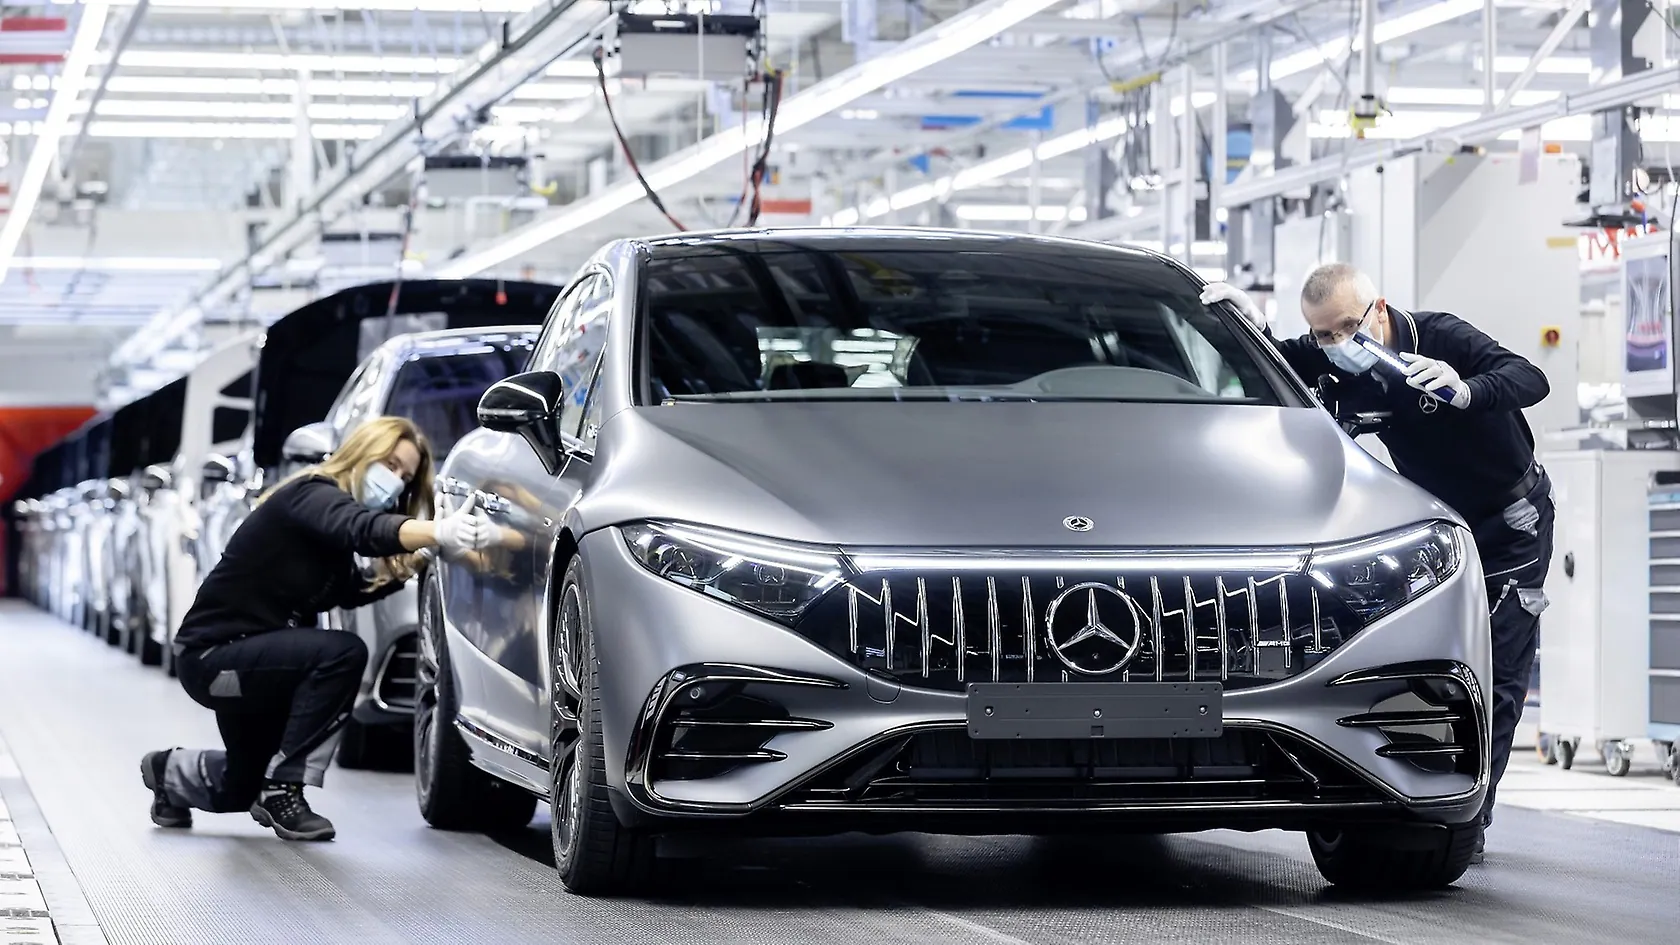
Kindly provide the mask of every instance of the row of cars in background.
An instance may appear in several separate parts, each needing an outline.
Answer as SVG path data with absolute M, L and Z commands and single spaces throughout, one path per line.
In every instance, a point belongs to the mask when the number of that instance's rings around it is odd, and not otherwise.
M 319 461 L 364 420 L 389 413 L 417 421 L 441 458 L 474 425 L 477 400 L 492 383 L 520 370 L 559 287 L 537 283 L 463 280 L 360 285 L 317 300 L 276 321 L 259 337 L 239 339 L 212 352 L 191 373 L 136 401 L 97 417 L 37 458 L 30 481 L 11 510 L 20 537 L 19 578 L 22 594 L 45 610 L 172 674 L 172 639 L 200 583 L 264 488 L 300 466 Z M 372 655 L 352 722 L 339 747 L 339 761 L 347 766 L 398 763 L 408 750 L 413 705 L 418 601 L 412 589 L 363 610 L 322 615 L 326 625 L 361 634 Z

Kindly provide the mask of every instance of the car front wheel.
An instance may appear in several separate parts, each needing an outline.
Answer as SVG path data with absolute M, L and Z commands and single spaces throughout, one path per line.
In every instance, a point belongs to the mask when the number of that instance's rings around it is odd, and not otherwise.
M 497 780 L 472 764 L 469 749 L 453 724 L 460 708 L 442 622 L 441 602 L 436 586 L 430 580 L 422 588 L 420 611 L 421 622 L 417 666 L 415 719 L 413 724 L 415 782 L 420 812 L 431 827 L 453 830 L 488 830 L 511 829 L 528 825 L 535 812 L 537 798 L 521 789 Z
M 1308 831 L 1309 848 L 1322 875 L 1335 885 L 1363 891 L 1423 891 L 1447 888 L 1464 874 L 1471 862 L 1481 827 L 1474 820 L 1467 824 L 1423 827 L 1345 828 L 1321 828 Z
M 654 837 L 622 825 L 610 804 L 600 723 L 601 707 L 590 605 L 581 581 L 581 559 L 574 557 L 565 573 L 551 639 L 552 704 L 551 709 L 551 834 L 557 870 L 566 889 L 578 895 L 609 895 L 633 892 L 645 885 L 652 875 L 655 861 Z

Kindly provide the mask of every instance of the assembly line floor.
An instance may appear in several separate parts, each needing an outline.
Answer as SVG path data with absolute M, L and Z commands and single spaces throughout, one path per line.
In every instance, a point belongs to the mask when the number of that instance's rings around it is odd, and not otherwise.
M 983 945 L 1090 943 L 1324 943 L 1680 943 L 1680 833 L 1502 804 L 1486 860 L 1447 893 L 1392 899 L 1351 896 L 1325 886 L 1298 835 L 1218 833 L 1162 838 L 1046 842 L 1015 838 L 856 837 L 727 845 L 671 864 L 672 879 L 656 901 L 592 900 L 566 895 L 552 872 L 545 813 L 528 829 L 499 838 L 431 830 L 418 817 L 409 776 L 333 769 L 313 801 L 340 829 L 330 844 L 285 844 L 243 815 L 199 815 L 191 832 L 162 831 L 149 824 L 137 758 L 151 747 L 217 744 L 214 720 L 162 673 L 34 610 L 0 601 L 0 788 L 62 943 L 249 945 L 257 943 L 650 943 L 738 945 L 928 942 Z M 0 941 L 7 941 L 6 903 L 0 898 Z M 6 825 L 0 814 L 0 868 L 4 868 Z

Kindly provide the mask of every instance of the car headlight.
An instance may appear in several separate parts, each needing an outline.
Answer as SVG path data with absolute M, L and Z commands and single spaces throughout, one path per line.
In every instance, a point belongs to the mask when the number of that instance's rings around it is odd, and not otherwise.
M 1339 599 L 1366 625 L 1402 607 L 1441 585 L 1460 567 L 1463 554 L 1462 530 L 1450 523 L 1434 522 L 1356 542 L 1314 550 L 1308 564 L 1308 573 L 1319 585 Z
M 639 523 L 620 527 L 634 559 L 655 574 L 694 590 L 790 624 L 843 578 L 844 571 L 837 553 L 699 526 L 661 523 Z

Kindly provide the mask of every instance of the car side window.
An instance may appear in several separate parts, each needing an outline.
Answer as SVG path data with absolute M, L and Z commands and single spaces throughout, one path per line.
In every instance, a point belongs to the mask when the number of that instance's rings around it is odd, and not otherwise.
M 558 371 L 556 360 L 558 350 L 570 335 L 578 313 L 594 284 L 600 279 L 599 275 L 591 274 L 575 285 L 563 295 L 549 315 L 526 368 L 527 371 L 550 370 Z
M 606 338 L 612 299 L 612 283 L 602 274 L 583 301 L 569 341 L 560 348 L 562 365 L 559 371 L 565 386 L 565 400 L 561 417 L 561 430 L 566 434 L 583 439 L 584 418 L 590 402 Z

